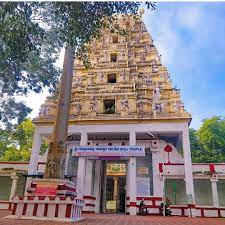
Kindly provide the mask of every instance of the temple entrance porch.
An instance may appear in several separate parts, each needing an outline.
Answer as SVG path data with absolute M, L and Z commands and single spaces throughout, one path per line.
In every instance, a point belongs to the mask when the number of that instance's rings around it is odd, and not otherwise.
M 102 160 L 102 171 L 103 175 L 101 181 L 101 187 L 100 208 L 100 212 L 105 213 L 125 213 L 126 193 L 126 163 L 127 162 L 123 161 L 104 160 L 103 162 Z

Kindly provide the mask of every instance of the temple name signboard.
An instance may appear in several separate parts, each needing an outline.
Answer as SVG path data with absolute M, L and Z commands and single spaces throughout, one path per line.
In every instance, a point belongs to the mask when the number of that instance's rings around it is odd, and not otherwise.
M 72 155 L 75 156 L 131 156 L 137 157 L 140 156 L 145 156 L 145 148 L 142 146 L 101 146 L 103 147 L 97 146 L 77 146 L 72 148 Z

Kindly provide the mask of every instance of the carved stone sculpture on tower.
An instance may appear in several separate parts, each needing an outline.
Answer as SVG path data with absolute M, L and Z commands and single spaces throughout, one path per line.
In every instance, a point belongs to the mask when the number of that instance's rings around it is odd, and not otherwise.
M 80 87 L 81 87 L 81 78 L 76 78 L 74 82 L 74 86 L 75 88 Z
M 145 58 L 146 56 L 145 52 L 142 52 L 140 56 L 140 58 L 141 62 L 145 62 Z
M 47 116 L 48 109 L 47 108 L 45 105 L 42 105 L 40 111 L 39 110 L 39 115 L 40 117 L 44 117 Z
M 164 104 L 162 103 L 157 103 L 153 102 L 152 107 L 153 114 L 160 114 L 164 113 Z
M 138 99 L 137 102 L 137 110 L 139 114 L 143 115 L 144 113 L 144 101 L 142 99 Z
M 123 49 L 119 51 L 118 57 L 118 61 L 124 61 L 126 58 L 126 50 Z
M 100 72 L 99 70 L 98 77 L 100 83 L 104 82 L 104 74 L 101 70 Z
M 102 61 L 105 63 L 109 62 L 108 61 L 108 56 L 107 51 L 104 51 L 104 53 L 102 57 Z
M 150 75 L 148 75 L 144 77 L 144 82 L 146 85 L 151 86 L 153 83 L 152 79 L 148 76 Z
M 123 69 L 120 74 L 121 80 L 122 82 L 126 82 L 126 73 L 125 69 Z
M 182 102 L 178 101 L 177 101 L 173 103 L 173 109 L 175 113 L 178 112 L 183 112 L 184 111 L 184 107 Z
M 76 114 L 79 115 L 80 115 L 82 108 L 82 106 L 80 102 L 78 102 L 75 106 Z
M 90 100 L 90 111 L 92 112 L 96 112 L 96 108 L 97 104 L 96 99 L 93 95 Z
M 154 90 L 153 91 L 153 101 L 159 101 L 161 96 L 161 91 L 162 91 L 161 87 L 157 84 Z
M 155 59 L 151 65 L 152 67 L 152 72 L 155 72 L 153 73 L 158 72 L 158 66 L 156 61 Z
M 94 79 L 96 78 L 92 75 L 93 76 L 89 76 L 88 81 L 88 85 L 93 85 L 94 83 Z
M 122 112 L 123 111 L 129 111 L 129 106 L 127 97 L 125 97 L 121 99 Z
M 151 46 L 150 45 L 146 45 L 144 48 L 146 53 L 149 53 L 151 50 Z
M 135 62 L 135 52 L 133 51 L 129 51 L 128 55 L 129 61 L 130 62 Z

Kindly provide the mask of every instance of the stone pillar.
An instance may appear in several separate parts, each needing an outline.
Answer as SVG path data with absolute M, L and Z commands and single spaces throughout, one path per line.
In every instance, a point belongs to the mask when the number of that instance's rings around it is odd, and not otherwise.
M 113 178 L 114 183 L 113 196 L 113 200 L 116 201 L 117 201 L 118 191 L 118 178 L 116 177 Z
M 93 170 L 92 172 L 93 166 L 93 160 L 87 160 L 86 163 L 86 167 L 85 182 L 85 190 L 84 194 L 87 195 L 91 195 L 92 193 L 92 188 Z
M 129 181 L 129 160 L 126 165 L 126 202 L 125 200 L 126 204 L 125 206 L 126 208 L 126 213 L 130 212 L 129 211 L 129 208 L 127 206 L 128 204 L 127 197 L 131 196 L 130 195 L 130 193 L 129 184 L 130 186 Z
M 67 149 L 66 155 L 65 168 L 65 175 L 68 175 L 68 169 L 70 154 L 70 146 L 68 146 Z
M 38 133 L 37 128 L 35 128 L 33 139 L 31 154 L 28 170 L 28 175 L 36 175 L 37 173 L 39 157 L 39 155 L 41 144 L 41 136 L 39 132 Z M 32 178 L 30 177 L 28 177 L 26 183 L 26 189 L 31 186 Z
M 17 182 L 19 177 L 15 175 L 17 174 L 15 172 L 13 175 L 12 173 L 11 180 L 12 178 L 12 183 L 11 187 L 10 196 L 9 200 L 12 200 L 13 196 L 14 197 L 16 193 Z
M 219 200 L 217 186 L 218 179 L 216 178 L 211 178 L 212 195 L 213 202 L 213 206 L 215 207 L 219 207 Z
M 129 187 L 130 205 L 130 215 L 136 215 L 137 212 L 136 207 L 136 157 L 130 157 L 129 160 L 128 164 L 129 170 L 128 168 L 129 174 Z M 136 144 L 136 133 L 133 131 L 131 131 L 130 134 L 130 139 L 129 137 L 130 142 L 130 146 L 135 146 Z
M 189 133 L 189 129 L 187 125 L 186 127 L 182 133 L 183 154 L 184 158 L 185 176 L 186 194 L 187 195 L 191 195 L 193 200 L 193 205 L 195 205 L 194 187 L 193 180 L 192 167 L 192 163 L 190 146 Z M 193 216 L 195 216 L 194 210 L 192 208 L 192 212 L 188 212 Z
M 93 168 L 95 171 L 94 189 L 94 196 L 96 197 L 95 206 L 95 213 L 99 213 L 100 211 L 100 207 L 101 185 L 101 178 L 102 174 L 101 167 L 101 162 L 100 160 L 96 160 L 95 167 L 96 168 Z
M 76 183 L 77 194 L 78 198 L 83 199 L 84 193 L 85 184 L 86 164 L 86 157 L 79 157 L 78 165 L 77 178 L 77 185 Z M 87 133 L 81 133 L 81 137 L 80 146 L 86 146 L 87 142 Z

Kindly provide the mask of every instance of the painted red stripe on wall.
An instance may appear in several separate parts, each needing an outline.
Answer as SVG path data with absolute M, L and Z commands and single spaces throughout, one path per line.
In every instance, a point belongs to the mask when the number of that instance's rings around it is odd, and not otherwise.
M 56 204 L 55 211 L 55 217 L 58 217 L 59 205 L 60 204 Z
M 96 200 L 96 197 L 92 196 L 83 196 L 83 200 L 84 199 Z
M 129 206 L 130 204 L 130 207 L 136 207 L 136 202 L 130 202 Z
M 27 207 L 27 203 L 24 203 L 22 214 L 23 215 L 27 214 L 26 213 Z
M 67 204 L 66 209 L 65 217 L 68 218 L 70 218 L 71 214 L 71 210 L 72 206 L 71 204 Z
M 33 216 L 36 216 L 38 207 L 38 204 L 36 202 L 34 205 L 33 212 Z
M 44 217 L 47 217 L 48 211 L 48 204 L 46 202 L 44 210 Z
M 17 207 L 17 203 L 14 203 L 13 206 L 12 215 L 15 215 Z
M 95 204 L 89 203 L 85 203 L 85 206 L 95 207 Z

